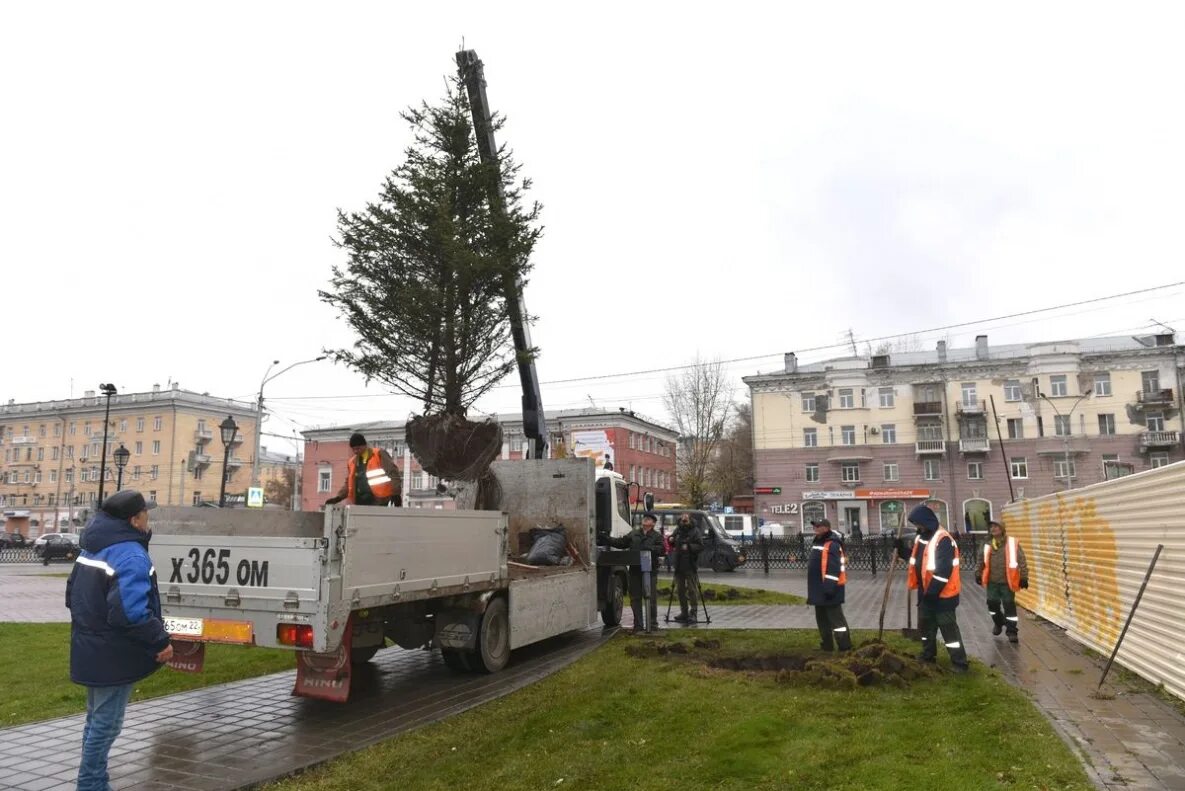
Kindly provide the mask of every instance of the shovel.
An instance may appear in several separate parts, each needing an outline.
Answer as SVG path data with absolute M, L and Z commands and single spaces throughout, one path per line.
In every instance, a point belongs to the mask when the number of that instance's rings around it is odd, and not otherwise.
M 879 615 L 878 632 L 878 641 L 883 640 L 884 621 L 888 600 L 891 590 L 891 585 L 898 559 L 898 554 L 894 551 L 892 555 L 890 566 L 886 575 L 886 583 Z

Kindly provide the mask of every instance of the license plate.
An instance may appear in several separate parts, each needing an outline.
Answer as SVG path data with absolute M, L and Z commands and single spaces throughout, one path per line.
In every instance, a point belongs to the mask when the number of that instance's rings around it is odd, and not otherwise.
M 173 635 L 200 636 L 203 634 L 203 620 L 199 618 L 182 618 L 164 617 L 164 625 L 166 632 Z

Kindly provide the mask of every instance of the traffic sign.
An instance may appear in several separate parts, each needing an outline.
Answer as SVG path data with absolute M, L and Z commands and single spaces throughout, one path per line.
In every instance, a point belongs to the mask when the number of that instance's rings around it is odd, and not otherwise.
M 247 494 L 247 507 L 256 508 L 262 508 L 264 504 L 264 491 L 262 487 L 249 487 Z
M 781 487 L 754 487 L 754 494 L 761 495 L 763 494 L 768 495 L 778 495 L 782 493 Z

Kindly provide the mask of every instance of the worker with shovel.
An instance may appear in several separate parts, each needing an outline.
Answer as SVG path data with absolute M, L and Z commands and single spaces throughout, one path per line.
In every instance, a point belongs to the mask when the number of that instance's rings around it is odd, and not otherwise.
M 841 536 L 833 532 L 829 520 L 824 518 L 811 521 L 815 534 L 811 549 L 807 573 L 808 603 L 815 607 L 816 620 L 821 640 L 820 649 L 829 652 L 837 647 L 841 652 L 850 651 L 852 647 L 851 638 L 843 611 L 846 580 L 846 557 Z
M 986 588 L 988 608 L 994 622 L 993 635 L 999 636 L 1005 630 L 1010 643 L 1018 643 L 1018 619 L 1015 598 L 1016 591 L 1028 588 L 1029 584 L 1027 562 L 1023 550 L 1016 539 L 1007 535 L 1005 527 L 1002 523 L 994 520 L 989 523 L 991 538 L 984 546 L 976 579 L 979 584 Z
M 965 672 L 969 669 L 968 660 L 956 617 L 960 591 L 960 562 L 958 546 L 951 535 L 941 526 L 935 513 L 925 505 L 919 505 L 910 512 L 908 520 L 918 531 L 909 561 L 908 586 L 909 590 L 919 590 L 921 596 L 919 626 L 922 633 L 923 650 L 919 660 L 935 663 L 937 656 L 936 636 L 940 630 L 955 672 Z

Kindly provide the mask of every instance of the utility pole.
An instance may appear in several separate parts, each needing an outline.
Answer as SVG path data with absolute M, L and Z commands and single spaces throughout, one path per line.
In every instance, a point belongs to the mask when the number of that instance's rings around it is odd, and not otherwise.
M 1075 475 L 1075 471 L 1070 462 L 1070 441 L 1072 433 L 1072 416 L 1078 405 L 1094 391 L 1089 389 L 1081 394 L 1075 402 L 1066 416 L 1066 426 L 1067 430 L 1063 438 L 1063 462 L 1065 474 L 1065 487 L 1067 491 L 1072 488 Z M 1049 403 L 1058 418 L 1063 416 L 1052 401 L 1043 394 L 1038 393 L 1039 397 Z
M 290 365 L 273 375 L 269 375 L 273 367 L 279 364 L 280 360 L 273 360 L 272 364 L 267 369 L 259 387 L 256 405 L 257 409 L 250 487 L 259 487 L 259 459 L 261 443 L 264 400 L 263 391 L 267 383 L 294 368 L 303 365 L 321 361 L 327 359 L 328 354 L 314 358 L 297 362 Z
M 116 393 L 116 387 L 110 383 L 105 384 L 100 384 L 100 390 L 106 397 L 106 404 L 103 431 L 103 440 L 101 458 L 98 494 L 98 498 L 97 502 L 100 507 L 103 501 L 105 478 L 105 467 L 109 428 L 109 420 L 111 399 Z

